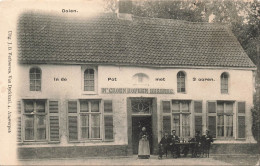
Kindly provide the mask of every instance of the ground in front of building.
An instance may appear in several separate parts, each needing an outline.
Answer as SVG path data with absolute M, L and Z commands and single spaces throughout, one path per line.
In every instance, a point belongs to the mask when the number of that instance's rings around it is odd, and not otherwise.
M 209 158 L 177 158 L 179 159 L 165 158 L 165 156 L 162 160 L 158 160 L 158 156 L 151 156 L 150 159 L 139 159 L 135 154 L 134 156 L 128 157 L 119 157 L 103 158 L 97 157 L 99 158 L 89 158 L 67 159 L 49 159 L 27 160 L 21 160 L 20 163 L 22 165 L 256 165 L 257 161 L 259 160 L 259 156 L 257 155 L 241 155 L 237 156 L 217 155 L 212 156 Z

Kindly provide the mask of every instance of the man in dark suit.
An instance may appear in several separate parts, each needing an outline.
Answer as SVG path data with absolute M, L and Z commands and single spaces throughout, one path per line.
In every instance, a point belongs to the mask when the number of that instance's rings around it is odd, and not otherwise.
M 170 150 L 170 147 L 171 139 L 167 132 L 163 134 L 165 135 L 164 136 L 161 140 L 159 144 L 159 154 L 158 158 L 161 159 L 162 159 L 163 152 L 164 154 L 165 152 L 167 157 L 167 154 L 168 150 Z
M 213 143 L 213 138 L 210 134 L 210 131 L 208 130 L 206 130 L 206 134 L 202 136 L 201 141 L 202 147 L 202 151 L 203 157 L 205 153 L 208 158 L 209 156 L 209 154 L 211 143 Z
M 201 139 L 200 135 L 200 131 L 196 131 L 195 135 L 196 136 L 188 141 L 191 143 L 190 148 L 191 146 L 192 156 L 193 157 L 197 157 L 197 156 L 200 151 Z
M 175 144 L 177 143 L 181 142 L 180 141 L 179 137 L 176 135 L 176 130 L 172 130 L 171 141 L 170 145 L 172 154 L 174 158 L 174 153 L 174 151 L 176 156 L 175 157 L 180 157 L 180 147 L 177 145 Z

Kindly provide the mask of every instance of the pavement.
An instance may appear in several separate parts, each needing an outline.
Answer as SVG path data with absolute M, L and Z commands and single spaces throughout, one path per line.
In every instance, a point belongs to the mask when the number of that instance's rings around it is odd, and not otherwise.
M 220 160 L 217 160 L 212 157 L 208 158 L 179 158 L 175 159 L 171 158 L 165 158 L 165 156 L 162 160 L 158 160 L 158 156 L 151 156 L 150 159 L 139 159 L 135 154 L 134 156 L 126 157 L 111 157 L 99 158 L 101 157 L 93 158 L 88 158 L 66 159 L 48 159 L 26 160 L 20 160 L 19 163 L 21 165 L 203 165 L 233 165 L 230 163 L 224 162 Z

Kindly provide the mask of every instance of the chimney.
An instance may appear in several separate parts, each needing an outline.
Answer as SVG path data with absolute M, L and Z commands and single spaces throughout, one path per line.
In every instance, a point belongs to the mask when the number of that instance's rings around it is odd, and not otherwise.
M 118 0 L 118 11 L 117 15 L 119 19 L 132 21 L 132 0 Z

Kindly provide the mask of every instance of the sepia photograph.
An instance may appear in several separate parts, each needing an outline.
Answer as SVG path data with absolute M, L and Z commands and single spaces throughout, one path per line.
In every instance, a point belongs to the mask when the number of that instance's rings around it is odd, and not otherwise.
M 42 1 L 26 0 L 20 1 L 2 0 L 0 4 L 0 67 L 1 71 L 0 86 L 0 103 L 1 107 L 0 126 L 0 165 L 7 165 L 251 165 L 256 166 L 260 165 L 260 13 L 260 0 L 110 0 Z

